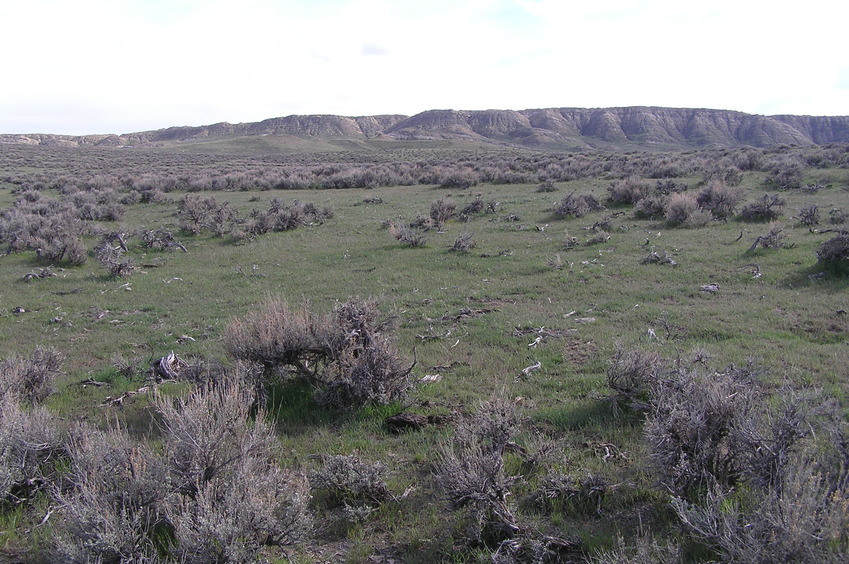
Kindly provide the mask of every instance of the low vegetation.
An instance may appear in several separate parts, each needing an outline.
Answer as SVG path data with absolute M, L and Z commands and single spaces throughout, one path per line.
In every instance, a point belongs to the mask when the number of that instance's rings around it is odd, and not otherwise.
M 849 148 L 843 145 L 650 153 L 472 151 L 413 143 L 391 151 L 284 155 L 13 147 L 0 156 L 0 242 L 3 246 L 0 305 L 0 471 L 2 535 L 0 559 L 28 562 L 588 562 L 841 562 L 849 558 L 845 347 L 849 280 Z

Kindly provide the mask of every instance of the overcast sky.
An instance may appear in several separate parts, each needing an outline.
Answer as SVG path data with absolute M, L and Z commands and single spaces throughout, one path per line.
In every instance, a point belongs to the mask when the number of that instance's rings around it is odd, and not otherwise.
M 774 1 L 712 0 L 707 2 L 615 0 L 109 0 L 0 0 L 0 36 L 3 46 L 0 92 L 0 133 L 124 133 L 184 125 L 249 122 L 294 114 L 376 115 L 389 113 L 411 115 L 430 109 L 466 110 L 630 106 L 641 105 L 727 109 L 759 114 L 849 115 L 848 4 L 837 0 Z

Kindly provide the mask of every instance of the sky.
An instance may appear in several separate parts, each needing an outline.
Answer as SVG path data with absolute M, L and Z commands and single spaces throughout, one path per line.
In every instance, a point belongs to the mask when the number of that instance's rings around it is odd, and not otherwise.
M 329 114 L 351 116 L 386 114 L 412 115 L 431 109 L 461 110 L 644 106 L 726 109 L 756 114 L 849 115 L 848 3 L 835 0 L 785 2 L 752 0 L 712 0 L 706 3 L 669 0 L 0 0 L 0 69 L 0 133 L 48 133 L 72 135 L 139 132 L 175 126 L 250 122 L 296 114 Z

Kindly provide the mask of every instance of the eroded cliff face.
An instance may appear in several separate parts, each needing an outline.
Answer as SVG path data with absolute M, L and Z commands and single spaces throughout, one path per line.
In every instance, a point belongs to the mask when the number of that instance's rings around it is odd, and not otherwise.
M 0 135 L 0 143 L 73 146 L 132 146 L 209 140 L 263 135 L 329 139 L 349 139 L 420 140 L 451 139 L 529 148 L 678 149 L 748 146 L 760 147 L 783 144 L 807 145 L 849 141 L 849 116 L 820 117 L 783 115 L 763 116 L 722 110 L 646 107 L 625 107 L 621 108 L 552 108 L 515 111 L 509 110 L 462 111 L 448 110 L 430 110 L 413 116 L 387 115 L 352 117 L 329 115 L 296 115 L 243 124 L 222 123 L 196 127 L 174 127 L 160 130 L 116 135 L 65 136 L 40 134 L 26 135 Z
M 437 120 L 431 111 L 400 121 L 387 131 L 388 135 L 410 139 L 439 137 L 450 138 L 459 134 L 480 140 L 503 141 L 529 145 L 595 146 L 599 147 L 628 146 L 651 148 L 671 148 L 730 147 L 743 145 L 764 146 L 780 144 L 820 144 L 834 142 L 849 142 L 849 117 L 763 116 L 720 110 L 632 107 L 591 109 L 573 108 L 551 108 L 511 112 L 490 110 L 477 112 L 440 112 Z

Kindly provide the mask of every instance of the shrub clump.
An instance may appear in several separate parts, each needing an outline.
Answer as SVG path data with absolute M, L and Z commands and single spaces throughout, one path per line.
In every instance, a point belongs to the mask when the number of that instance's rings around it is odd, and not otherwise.
M 849 234 L 841 234 L 822 243 L 817 251 L 817 258 L 820 263 L 837 272 L 849 272 Z
M 737 205 L 741 199 L 741 195 L 739 191 L 730 187 L 725 183 L 717 180 L 712 180 L 700 191 L 696 198 L 696 201 L 700 208 L 709 211 L 714 218 L 725 220 L 733 215 Z
M 119 429 L 103 432 L 84 427 L 76 430 L 68 445 L 70 463 L 69 476 L 71 487 L 57 493 L 57 499 L 61 506 L 62 519 L 54 521 L 53 555 L 58 561 L 79 563 L 96 561 L 109 562 L 146 561 L 156 557 L 159 551 L 170 547 L 156 543 L 157 538 L 166 542 L 168 526 L 164 512 L 164 504 L 169 492 L 170 481 L 165 461 L 145 445 L 130 438 L 126 431 Z
M 244 384 L 238 371 L 230 379 L 199 389 L 174 402 L 158 396 L 156 405 L 162 417 L 168 464 L 176 499 L 166 505 L 165 513 L 173 529 L 179 555 L 185 562 L 251 562 L 263 545 L 283 546 L 302 541 L 312 525 L 307 511 L 309 496 L 306 479 L 278 467 L 274 431 L 262 409 L 251 419 L 256 398 L 251 387 Z
M 653 393 L 660 383 L 662 377 L 669 369 L 667 361 L 657 352 L 638 349 L 626 349 L 618 344 L 607 371 L 608 386 L 612 392 L 610 398 L 616 414 L 621 410 L 631 410 L 635 412 L 644 412 L 650 410 Z
M 505 539 L 514 537 L 520 530 L 508 500 L 516 478 L 508 474 L 505 468 L 503 455 L 505 447 L 511 443 L 519 422 L 514 403 L 502 398 L 496 398 L 482 403 L 474 415 L 461 421 L 456 427 L 454 441 L 443 446 L 440 456 L 438 479 L 453 509 L 465 511 L 469 521 L 467 534 L 471 543 L 498 543 Z
M 757 201 L 746 204 L 741 210 L 740 216 L 744 221 L 759 222 L 774 221 L 782 214 L 785 201 L 777 195 L 772 195 L 766 194 Z
M 666 206 L 665 215 L 667 222 L 670 226 L 701 227 L 707 224 L 711 218 L 711 214 L 700 209 L 696 197 L 685 193 L 676 193 L 671 195 Z
M 52 391 L 56 377 L 61 373 L 62 355 L 54 348 L 37 347 L 28 358 L 17 355 L 12 355 L 0 362 L 0 388 L 2 394 L 22 403 L 34 406 L 42 403 Z
M 442 228 L 446 222 L 455 217 L 456 213 L 456 205 L 453 201 L 441 198 L 432 203 L 429 216 L 435 223 L 438 228 Z
M 456 239 L 450 250 L 456 252 L 467 253 L 478 245 L 471 232 L 463 231 Z
M 666 196 L 660 196 L 650 195 L 639 200 L 635 206 L 634 213 L 637 218 L 651 219 L 665 216 L 668 197 Z
M 55 476 L 55 460 L 64 453 L 64 434 L 57 419 L 42 406 L 24 408 L 11 392 L 0 396 L 0 500 L 15 504 L 27 502 L 38 492 L 49 488 L 53 483 Z
M 571 194 L 565 197 L 558 203 L 554 206 L 553 211 L 556 216 L 560 218 L 567 218 L 572 217 L 579 218 L 591 212 L 605 209 L 592 194 L 583 194 L 579 195 Z
M 157 395 L 154 402 L 162 421 L 163 455 L 133 439 L 122 428 L 103 432 L 81 427 L 69 443 L 69 486 L 56 494 L 64 517 L 54 525 L 54 557 L 62 562 L 152 562 L 167 554 L 174 561 L 192 563 L 254 561 L 263 546 L 282 546 L 302 541 L 312 525 L 307 509 L 309 494 L 305 478 L 277 466 L 277 441 L 262 409 L 255 412 L 256 397 L 238 369 L 212 384 L 198 388 L 174 400 Z
M 608 188 L 608 201 L 617 205 L 634 205 L 641 199 L 649 195 L 651 187 L 636 176 L 630 176 L 626 178 L 612 183 Z
M 342 408 L 373 404 L 386 404 L 403 399 L 412 387 L 413 381 L 410 375 L 415 362 L 409 367 L 402 365 L 400 356 L 387 334 L 388 323 L 379 321 L 376 303 L 368 301 L 353 301 L 337 305 L 332 316 L 315 315 L 304 308 L 292 308 L 280 299 L 270 299 L 260 310 L 232 323 L 225 332 L 225 345 L 234 358 L 261 363 L 268 377 L 283 370 L 293 370 L 317 387 L 317 399 L 320 403 Z
M 322 468 L 311 473 L 309 479 L 311 489 L 315 492 L 321 492 L 325 494 L 329 501 L 351 507 L 375 507 L 392 497 L 385 481 L 385 476 L 387 469 L 383 464 L 364 462 L 354 455 L 342 456 L 327 456 Z

